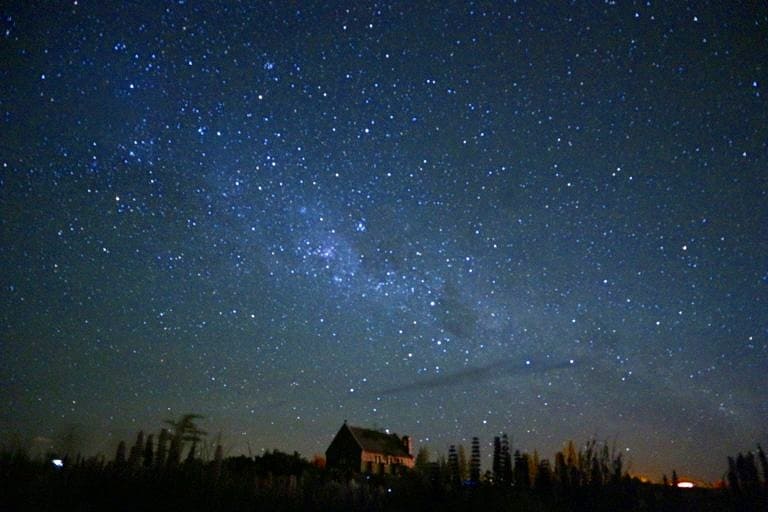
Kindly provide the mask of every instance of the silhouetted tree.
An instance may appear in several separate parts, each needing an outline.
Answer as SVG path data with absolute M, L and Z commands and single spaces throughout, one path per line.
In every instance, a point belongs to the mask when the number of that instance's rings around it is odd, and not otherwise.
M 439 455 L 437 461 L 427 463 L 424 473 L 432 487 L 436 490 L 447 478 L 446 464 L 444 456 Z
M 437 460 L 434 466 L 437 470 L 437 478 L 433 478 L 435 482 L 445 483 L 450 481 L 449 465 L 445 457 L 442 453 L 438 455 Z
M 448 455 L 448 480 L 451 486 L 455 486 L 457 487 L 460 483 L 459 463 L 457 451 L 455 445 L 450 445 Z
M 170 467 L 175 467 L 179 464 L 181 455 L 182 443 L 182 439 L 180 436 L 172 435 L 171 434 L 167 458 L 166 461 L 166 465 Z
M 185 461 L 188 464 L 192 463 L 195 459 L 197 450 L 197 440 L 193 440 L 189 450 L 188 451 Z
M 146 441 L 143 456 L 143 467 L 152 467 L 154 460 L 154 434 L 149 434 Z
M 600 463 L 597 457 L 591 457 L 590 480 L 590 485 L 596 488 L 602 486 L 602 475 Z M 673 473 L 673 479 L 675 478 L 674 471 Z
M 677 488 L 679 483 L 679 479 L 675 469 L 673 469 L 672 474 L 672 479 L 671 484 L 673 488 Z
M 415 467 L 418 471 L 427 472 L 430 460 L 430 456 L 429 449 L 425 446 L 421 446 L 418 451 L 415 460 Z
M 579 472 L 582 478 L 582 483 L 584 484 L 588 483 L 593 486 L 596 482 L 595 479 L 599 473 L 599 464 L 597 468 L 595 462 L 596 457 L 595 453 L 596 441 L 593 439 L 586 443 L 582 450 L 580 450 L 578 458 L 579 464 Z
M 566 449 L 564 454 L 566 466 L 568 467 L 568 476 L 569 484 L 573 487 L 577 487 L 581 486 L 584 480 L 584 475 L 581 469 L 580 454 L 577 450 L 573 441 L 569 440 L 566 446 Z
M 530 488 L 530 479 L 528 458 L 528 454 L 521 454 L 519 450 L 516 450 L 514 454 L 514 478 L 516 486 L 521 489 L 526 489 Z
M 535 483 L 540 462 L 540 458 L 537 450 L 535 448 L 532 455 L 529 459 L 529 477 L 531 482 Z
M 254 457 L 254 464 L 257 474 L 266 475 L 270 473 L 277 476 L 288 476 L 292 475 L 296 476 L 301 475 L 303 471 L 310 469 L 312 466 L 310 462 L 304 459 L 296 452 L 290 454 L 276 450 L 264 452 L 261 456 Z
M 481 462 L 480 445 L 478 437 L 473 437 L 472 439 L 469 477 L 472 482 L 477 483 L 480 481 Z
M 600 462 L 601 480 L 603 484 L 607 484 L 609 482 L 611 475 L 610 463 L 611 457 L 608 444 L 604 442 L 601 449 L 600 454 Z
M 196 445 L 207 433 L 196 426 L 195 421 L 204 417 L 196 414 L 184 414 L 178 421 L 168 420 L 164 422 L 171 427 L 170 436 L 170 444 L 167 464 L 170 466 L 178 466 L 185 442 L 193 442 L 193 450 Z
M 751 494 L 755 492 L 760 486 L 759 478 L 755 462 L 754 454 L 749 451 L 746 455 L 739 453 L 736 459 L 736 468 L 738 477 L 739 485 L 742 491 Z
M 762 472 L 763 484 L 764 487 L 768 488 L 768 460 L 765 453 L 759 443 L 757 447 L 758 453 L 758 460 L 759 460 Z
M 570 488 L 569 469 L 566 463 L 565 455 L 560 451 L 555 454 L 555 467 L 554 471 L 556 480 L 563 488 Z
M 220 478 L 222 468 L 223 460 L 223 446 L 219 443 L 216 447 L 214 456 L 213 469 L 214 478 L 216 479 Z M 322 463 L 322 467 L 320 464 L 316 464 L 319 469 L 325 468 L 325 459 L 321 457 Z
M 132 467 L 138 467 L 143 456 L 144 448 L 144 434 L 143 430 L 138 432 L 136 440 L 133 446 L 131 447 L 128 460 L 128 464 Z
M 566 446 L 565 454 L 565 461 L 568 466 L 573 467 L 578 466 L 578 453 L 572 440 L 569 440 Z
M 612 483 L 617 486 L 621 481 L 623 474 L 623 465 L 622 454 L 618 453 L 613 457 L 612 462 L 612 471 L 613 469 L 612 478 Z
M 758 445 L 757 457 L 753 452 L 740 453 L 735 457 L 728 457 L 728 467 L 727 478 L 728 486 L 740 511 L 749 511 L 756 510 L 764 511 L 768 510 L 768 485 L 764 476 L 761 482 L 761 470 L 765 476 L 767 462 L 762 447 Z
M 740 489 L 739 486 L 738 477 L 735 460 L 730 456 L 727 457 L 728 465 L 727 477 L 726 477 L 729 489 L 734 493 L 739 493 Z
M 463 445 L 458 445 L 458 469 L 459 479 L 463 482 L 467 480 L 468 476 L 468 463 L 466 455 L 466 451 Z
M 513 477 L 512 473 L 513 471 L 510 443 L 507 434 L 503 432 L 501 440 L 501 466 L 502 480 L 504 484 L 508 485 L 512 483 Z
M 501 483 L 503 479 L 502 471 L 501 440 L 499 436 L 494 436 L 493 442 L 492 469 L 493 479 L 495 484 Z
M 160 466 L 165 465 L 167 456 L 168 450 L 169 433 L 167 429 L 163 428 L 160 432 L 158 439 L 158 443 L 157 450 L 155 458 L 155 463 Z
M 544 494 L 551 492 L 552 482 L 552 476 L 549 461 L 545 459 L 539 462 L 536 473 L 535 480 L 535 486 L 536 490 Z
M 114 462 L 116 466 L 121 466 L 125 465 L 126 461 L 126 445 L 124 441 L 120 441 L 117 448 Z

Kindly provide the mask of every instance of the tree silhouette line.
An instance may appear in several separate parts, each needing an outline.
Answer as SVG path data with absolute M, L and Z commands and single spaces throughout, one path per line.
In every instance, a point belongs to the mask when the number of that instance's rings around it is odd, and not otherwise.
M 413 510 L 437 509 L 446 510 L 633 511 L 768 511 L 768 462 L 760 444 L 755 451 L 728 457 L 722 486 L 713 488 L 679 489 L 676 471 L 672 471 L 671 481 L 664 476 L 662 484 L 651 484 L 632 477 L 626 469 L 620 450 L 592 439 L 579 446 L 570 440 L 551 460 L 514 448 L 507 433 L 493 438 L 490 467 L 483 472 L 480 438 L 472 437 L 468 456 L 464 445 L 449 445 L 446 455 L 439 453 L 433 459 L 427 446 L 420 448 L 416 456 L 414 469 L 401 475 L 370 475 L 326 468 L 322 456 L 309 459 L 275 450 L 253 456 L 225 456 L 220 434 L 213 441 L 197 424 L 202 416 L 188 413 L 175 420 L 166 420 L 158 433 L 138 432 L 131 446 L 121 440 L 112 458 L 50 452 L 44 458 L 33 458 L 23 446 L 3 445 L 0 451 L 0 507 L 4 510 L 176 510 Z

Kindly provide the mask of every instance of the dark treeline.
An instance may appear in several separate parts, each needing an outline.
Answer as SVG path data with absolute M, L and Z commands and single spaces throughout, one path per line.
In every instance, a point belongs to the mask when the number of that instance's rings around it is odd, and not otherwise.
M 139 432 L 131 443 L 120 442 L 113 456 L 82 457 L 72 453 L 50 453 L 43 457 L 34 458 L 20 446 L 4 446 L 0 454 L 0 510 L 183 510 L 187 511 L 394 510 L 606 511 L 768 511 L 768 462 L 762 449 L 728 458 L 723 487 L 678 489 L 676 472 L 662 484 L 645 483 L 628 475 L 620 452 L 593 440 L 579 447 L 569 441 L 552 461 L 515 449 L 506 434 L 493 439 L 492 466 L 483 472 L 480 439 L 472 438 L 469 455 L 463 445 L 449 447 L 447 454 L 432 458 L 426 447 L 418 451 L 415 468 L 397 476 L 344 473 L 325 468 L 324 460 L 317 455 L 312 461 L 276 450 L 255 456 L 226 457 L 220 440 L 206 442 L 207 434 L 196 426 L 197 415 L 185 415 L 155 433 Z
M 431 461 L 428 448 L 421 448 L 416 458 L 416 473 L 428 482 L 428 494 L 437 502 L 442 495 L 449 502 L 458 503 L 454 510 L 487 508 L 496 510 L 611 511 L 768 511 L 768 460 L 759 444 L 756 451 L 728 458 L 729 467 L 725 480 L 712 487 L 680 488 L 676 471 L 672 470 L 671 479 L 664 475 L 661 484 L 646 483 L 628 473 L 621 453 L 608 444 L 590 440 L 578 448 L 571 440 L 554 457 L 554 464 L 534 451 L 530 454 L 513 448 L 506 433 L 493 439 L 492 466 L 483 474 L 480 470 L 480 444 L 477 436 L 471 440 L 471 457 L 468 462 L 462 455 L 465 451 L 463 446 L 450 445 L 447 458 L 441 454 Z

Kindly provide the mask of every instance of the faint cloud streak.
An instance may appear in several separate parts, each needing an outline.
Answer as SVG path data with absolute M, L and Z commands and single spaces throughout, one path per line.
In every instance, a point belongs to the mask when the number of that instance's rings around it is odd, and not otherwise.
M 506 377 L 545 373 L 573 368 L 578 364 L 572 359 L 567 361 L 551 362 L 538 362 L 531 360 L 526 360 L 521 362 L 519 358 L 505 359 L 483 366 L 468 368 L 397 386 L 384 389 L 378 392 L 378 396 L 387 396 L 465 384 L 470 384 L 478 382 L 498 379 Z

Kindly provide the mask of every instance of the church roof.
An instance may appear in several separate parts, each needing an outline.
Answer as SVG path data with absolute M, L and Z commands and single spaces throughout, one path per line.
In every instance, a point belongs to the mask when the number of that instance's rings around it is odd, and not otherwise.
M 353 436 L 362 449 L 368 452 L 377 453 L 391 456 L 408 457 L 412 457 L 403 444 L 402 439 L 395 434 L 388 434 L 380 431 L 346 425 Z

